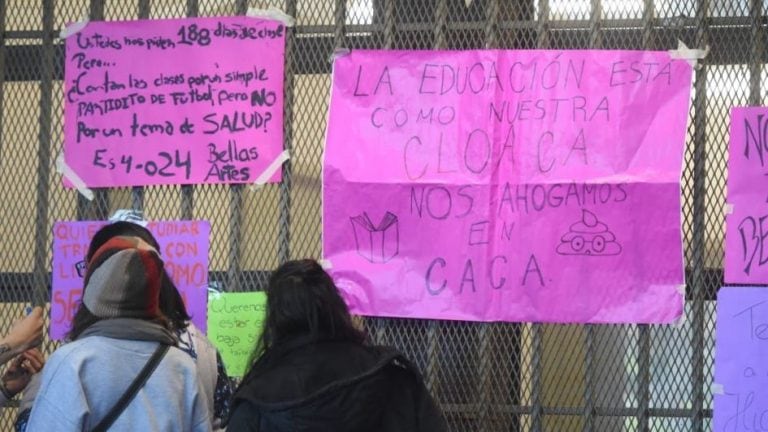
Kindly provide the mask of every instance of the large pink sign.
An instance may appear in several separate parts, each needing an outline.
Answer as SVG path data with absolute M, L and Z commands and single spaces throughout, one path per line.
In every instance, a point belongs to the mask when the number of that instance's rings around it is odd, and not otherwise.
M 605 51 L 487 51 L 354 51 L 335 60 L 324 172 L 323 215 L 324 255 L 353 312 L 365 315 L 463 320 L 615 323 L 622 322 L 669 323 L 682 315 L 684 279 L 681 228 L 680 183 L 693 68 L 684 61 L 674 60 L 665 52 Z
M 283 150 L 283 84 L 285 27 L 281 22 L 244 17 L 228 17 L 116 22 L 92 22 L 66 39 L 64 153 L 66 165 L 90 187 L 214 183 L 246 183 L 255 181 Z M 271 181 L 280 181 L 280 171 L 272 176 Z
M 725 283 L 760 284 L 768 283 L 768 107 L 741 107 L 732 109 L 731 114 L 727 191 L 727 201 L 732 212 L 726 215 Z
M 205 333 L 207 326 L 208 255 L 209 249 L 210 224 L 206 221 L 160 221 L 148 223 L 147 227 L 157 239 L 165 270 L 180 292 L 194 324 Z M 85 274 L 85 256 L 91 239 L 96 232 L 108 222 L 100 221 L 63 221 L 55 223 L 53 232 L 52 290 L 50 336 L 54 339 L 63 339 L 69 331 L 74 315 L 79 307 L 83 289 L 83 278 Z

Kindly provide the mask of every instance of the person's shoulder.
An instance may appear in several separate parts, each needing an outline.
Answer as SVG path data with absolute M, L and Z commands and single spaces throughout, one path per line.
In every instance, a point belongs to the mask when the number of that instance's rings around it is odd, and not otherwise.
M 185 352 L 179 348 L 174 346 L 171 346 L 165 356 L 161 363 L 165 365 L 165 368 L 172 369 L 174 374 L 188 376 L 197 378 L 197 366 L 195 360 Z
M 80 340 L 63 344 L 50 355 L 43 370 L 43 381 L 49 381 L 55 378 L 59 379 L 63 376 L 74 375 L 79 375 L 79 371 L 83 363 L 95 353 L 90 344 L 85 340 Z
M 84 339 L 68 342 L 63 344 L 54 351 L 50 356 L 46 364 L 54 363 L 58 361 L 63 361 L 69 359 L 88 356 L 93 351 L 99 349 L 94 346 L 93 340 L 89 338 L 84 338 Z
M 195 342 L 195 346 L 203 346 L 208 349 L 215 349 L 213 343 L 209 340 L 207 336 L 196 327 L 194 323 L 190 321 L 187 326 L 185 330 Z
M 184 351 L 180 348 L 175 346 L 171 346 L 166 354 L 165 358 L 181 365 L 185 367 L 196 368 L 194 359 L 191 357 Z

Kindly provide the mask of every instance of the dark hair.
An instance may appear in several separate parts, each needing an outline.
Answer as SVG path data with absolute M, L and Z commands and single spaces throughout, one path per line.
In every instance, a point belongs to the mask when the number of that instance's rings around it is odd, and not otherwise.
M 81 302 L 78 307 L 72 321 L 70 330 L 67 335 L 66 338 L 71 341 L 75 340 L 89 327 L 102 319 L 92 314 L 82 302 Z
M 305 338 L 310 341 L 325 340 L 340 340 L 361 343 L 365 341 L 365 335 L 354 326 L 347 306 L 329 274 L 314 260 L 305 259 L 287 262 L 274 271 L 270 278 L 266 291 L 267 297 L 266 319 L 263 333 L 252 355 L 252 360 L 257 360 L 265 354 L 296 338 Z
M 128 236 L 137 237 L 143 240 L 160 252 L 160 247 L 157 241 L 148 229 L 138 224 L 123 221 L 119 221 L 104 226 L 95 233 L 90 243 L 86 257 L 86 262 L 90 262 L 95 252 L 111 238 L 119 236 Z M 163 271 L 160 292 L 160 309 L 163 315 L 170 321 L 172 328 L 177 330 L 186 328 L 191 318 L 187 311 L 180 293 L 166 271 Z M 78 317 L 76 313 L 73 323 L 73 328 Z

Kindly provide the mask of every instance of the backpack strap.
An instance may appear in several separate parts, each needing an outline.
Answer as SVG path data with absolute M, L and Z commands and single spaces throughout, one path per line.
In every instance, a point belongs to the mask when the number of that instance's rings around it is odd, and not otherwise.
M 170 346 L 166 344 L 160 344 L 146 364 L 121 397 L 102 420 L 95 426 L 92 432 L 103 432 L 107 431 L 130 403 L 135 397 L 139 390 L 144 386 L 146 382 L 153 373 L 168 351 Z

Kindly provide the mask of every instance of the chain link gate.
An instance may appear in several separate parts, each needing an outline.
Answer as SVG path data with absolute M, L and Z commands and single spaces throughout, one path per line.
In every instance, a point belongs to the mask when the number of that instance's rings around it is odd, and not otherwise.
M 207 219 L 212 223 L 210 277 L 230 291 L 262 290 L 270 269 L 290 258 L 321 257 L 321 158 L 330 87 L 330 56 L 335 48 L 452 49 L 512 48 L 585 49 L 673 49 L 679 39 L 693 47 L 712 46 L 712 52 L 696 73 L 683 176 L 683 223 L 687 285 L 685 322 L 675 326 L 493 324 L 395 319 L 363 319 L 373 341 L 395 345 L 417 362 L 454 431 L 711 431 L 714 299 L 722 280 L 726 162 L 729 107 L 765 104 L 768 78 L 762 66 L 766 59 L 766 0 L 472 0 L 381 0 L 0 0 L 0 239 L 0 331 L 5 332 L 28 304 L 46 304 L 50 299 L 52 225 L 55 221 L 103 219 L 120 207 L 142 209 L 148 219 Z M 284 146 L 293 154 L 280 185 L 270 185 L 255 194 L 240 186 L 175 186 L 98 190 L 92 203 L 63 188 L 53 165 L 63 138 L 63 44 L 57 33 L 65 24 L 87 17 L 93 21 L 245 14 L 247 8 L 273 5 L 296 17 L 298 24 L 286 38 Z M 0 418 L 0 430 L 12 430 L 16 409 L 8 408 Z M 56 345 L 46 341 L 47 353 Z

